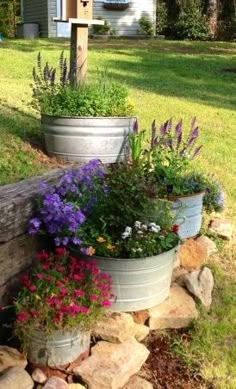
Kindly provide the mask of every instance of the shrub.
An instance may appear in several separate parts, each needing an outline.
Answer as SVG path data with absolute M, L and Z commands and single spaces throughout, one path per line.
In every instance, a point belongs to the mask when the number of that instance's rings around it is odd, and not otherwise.
M 156 33 L 159 34 L 164 33 L 168 23 L 168 10 L 165 1 L 161 0 L 158 0 L 156 6 Z
M 142 33 L 148 35 L 153 35 L 154 31 L 153 25 L 149 18 L 145 16 L 144 16 L 140 18 L 139 23 L 140 28 L 141 32 Z
M 202 40 L 206 40 L 209 35 L 208 27 L 206 17 L 202 13 L 200 2 L 196 0 L 179 0 L 178 4 L 179 6 L 179 11 L 177 19 L 175 25 L 175 33 L 177 38 L 181 39 Z
M 107 35 L 111 34 L 112 30 L 110 23 L 108 23 L 108 21 L 103 19 L 100 17 L 98 17 L 97 20 L 104 20 L 104 25 L 93 25 L 92 29 L 92 33 L 96 35 Z

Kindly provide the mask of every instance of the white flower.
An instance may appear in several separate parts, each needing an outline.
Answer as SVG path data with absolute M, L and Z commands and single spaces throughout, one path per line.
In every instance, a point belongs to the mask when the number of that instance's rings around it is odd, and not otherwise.
M 121 235 L 122 239 L 125 239 L 129 237 L 130 235 L 131 237 L 132 232 L 132 228 L 128 226 L 127 226 L 123 234 Z
M 143 251 L 142 248 L 139 248 L 135 251 L 142 252 Z
M 145 233 L 141 230 L 139 230 L 138 229 L 137 234 L 142 235 Z
M 136 229 L 140 229 L 141 227 L 141 222 L 140 221 L 136 221 L 134 225 L 134 226 Z
M 161 229 L 159 225 L 157 225 L 154 223 L 150 223 L 149 225 L 149 229 L 150 231 L 155 233 L 159 233 Z
M 142 224 L 141 228 L 143 231 L 147 231 L 148 227 L 146 226 L 148 225 Z

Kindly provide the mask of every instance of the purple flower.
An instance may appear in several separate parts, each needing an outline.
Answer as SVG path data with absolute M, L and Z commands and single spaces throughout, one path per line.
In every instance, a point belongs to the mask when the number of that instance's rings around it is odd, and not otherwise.
M 29 233 L 33 235 L 38 233 L 40 229 L 41 223 L 41 221 L 37 218 L 32 218 L 30 221 L 29 229 Z
M 151 130 L 151 146 L 152 148 L 155 144 L 156 138 L 156 131 L 157 131 L 155 119 L 152 123 Z
M 179 123 L 176 125 L 175 130 L 175 134 L 177 141 L 177 149 L 178 149 L 181 143 L 182 139 L 182 123 L 183 125 L 182 118 Z
M 75 237 L 73 238 L 72 239 L 72 243 L 75 245 L 81 245 L 82 243 L 83 242 L 79 239 Z
M 133 130 L 134 134 L 138 134 L 138 121 L 136 118 L 133 125 Z
M 191 159 L 193 159 L 200 154 L 201 148 L 204 146 L 202 145 L 197 148 L 195 150 L 193 154 Z

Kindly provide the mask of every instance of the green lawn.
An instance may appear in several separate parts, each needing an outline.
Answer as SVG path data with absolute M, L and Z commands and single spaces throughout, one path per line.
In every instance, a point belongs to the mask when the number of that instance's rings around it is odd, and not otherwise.
M 129 41 L 114 40 L 107 42 L 91 41 L 89 53 L 89 77 L 95 78 L 98 71 L 106 68 L 113 77 L 123 82 L 129 87 L 131 100 L 135 105 L 141 128 L 148 128 L 154 118 L 160 123 L 171 117 L 176 121 L 183 117 L 187 131 L 192 117 L 197 116 L 199 126 L 201 130 L 201 139 L 204 147 L 200 162 L 204 169 L 215 174 L 224 185 L 228 202 L 228 212 L 233 218 L 236 214 L 236 48 L 236 43 L 153 41 L 155 40 Z M 55 64 L 62 50 L 69 51 L 68 41 L 60 40 L 41 40 L 35 41 L 5 40 L 0 46 L 0 184 L 12 182 L 40 172 L 48 168 L 49 160 L 33 148 L 39 148 L 43 145 L 39 119 L 29 105 L 31 98 L 31 73 L 39 50 L 49 63 Z M 210 312 L 204 315 L 193 330 L 193 339 L 191 344 L 184 345 L 177 342 L 176 350 L 192 365 L 201 360 L 201 370 L 206 377 L 216 377 L 221 388 L 236 388 L 236 322 L 235 283 L 232 279 L 234 272 L 235 247 L 226 247 L 223 252 L 224 261 L 213 265 L 216 276 L 215 302 Z

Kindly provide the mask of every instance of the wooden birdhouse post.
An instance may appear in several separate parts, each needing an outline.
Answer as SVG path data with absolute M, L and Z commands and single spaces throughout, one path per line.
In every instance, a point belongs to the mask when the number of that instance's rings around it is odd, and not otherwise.
M 82 83 L 85 81 L 87 70 L 87 63 L 88 41 L 88 29 L 89 25 L 100 24 L 100 25 L 105 23 L 99 20 L 93 20 L 93 0 L 61 0 L 61 16 L 58 18 L 54 18 L 54 21 L 59 22 L 68 22 L 72 24 L 71 33 L 70 63 L 71 75 L 71 82 L 74 84 Z

